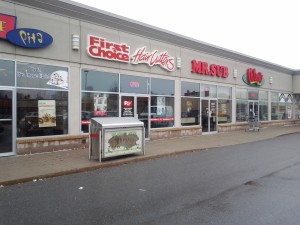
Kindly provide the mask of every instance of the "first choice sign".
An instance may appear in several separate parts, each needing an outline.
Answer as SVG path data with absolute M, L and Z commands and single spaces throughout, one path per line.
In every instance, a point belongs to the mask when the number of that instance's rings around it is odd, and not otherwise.
M 164 70 L 173 71 L 175 67 L 175 61 L 174 57 L 170 56 L 167 51 L 161 52 L 157 50 L 153 50 L 152 52 L 148 52 L 145 46 L 140 48 L 137 48 L 133 55 L 130 58 L 130 46 L 125 43 L 117 43 L 111 42 L 102 37 L 97 36 L 93 35 L 87 35 L 87 52 L 90 57 L 103 59 L 106 60 L 116 61 L 120 62 L 136 64 L 144 63 L 151 67 L 157 65 L 161 66 Z
M 87 40 L 87 49 L 88 55 L 94 58 L 98 58 L 103 59 L 116 61 L 128 63 L 130 62 L 130 48 L 127 44 L 123 43 L 120 44 L 112 42 L 106 41 L 106 39 L 104 38 L 91 35 L 88 35 Z
M 225 78 L 227 78 L 229 74 L 228 73 L 228 67 L 214 64 L 208 65 L 208 63 L 194 60 L 191 61 L 192 65 L 192 69 L 191 72 L 194 73 L 211 76 L 215 76 Z

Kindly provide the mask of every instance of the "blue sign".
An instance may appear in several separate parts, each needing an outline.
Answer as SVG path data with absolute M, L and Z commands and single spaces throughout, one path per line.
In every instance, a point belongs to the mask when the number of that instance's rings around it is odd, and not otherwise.
M 45 32 L 40 30 L 28 28 L 19 28 L 21 29 L 16 29 L 12 30 L 7 33 L 7 40 L 13 44 L 16 45 L 27 48 L 43 48 L 49 46 L 53 41 L 53 40 L 52 36 Z

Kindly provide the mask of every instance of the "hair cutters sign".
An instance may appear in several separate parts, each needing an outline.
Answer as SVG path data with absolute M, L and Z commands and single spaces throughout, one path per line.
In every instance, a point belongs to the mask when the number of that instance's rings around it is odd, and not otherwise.
M 169 55 L 167 51 L 166 51 L 159 53 L 158 50 L 155 50 L 151 52 L 147 52 L 146 49 L 146 47 L 143 47 L 136 49 L 135 53 L 131 56 L 132 58 L 132 64 L 136 64 L 145 63 L 149 65 L 151 67 L 155 65 L 158 65 L 165 69 L 169 71 L 173 71 L 175 67 L 175 65 L 174 58 Z

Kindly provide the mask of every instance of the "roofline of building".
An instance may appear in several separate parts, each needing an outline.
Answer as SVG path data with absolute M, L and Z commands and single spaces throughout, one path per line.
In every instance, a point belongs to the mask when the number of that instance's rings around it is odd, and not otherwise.
M 92 23 L 141 36 L 160 41 L 173 44 L 177 46 L 195 50 L 213 55 L 222 57 L 244 63 L 262 67 L 273 70 L 293 75 L 300 74 L 300 70 L 295 70 L 276 64 L 259 59 L 250 56 L 216 46 L 169 31 L 153 26 L 130 19 L 98 9 L 75 2 L 68 0 L 5 0 L 3 1 L 14 3 L 19 5 L 28 6 L 75 19 Z

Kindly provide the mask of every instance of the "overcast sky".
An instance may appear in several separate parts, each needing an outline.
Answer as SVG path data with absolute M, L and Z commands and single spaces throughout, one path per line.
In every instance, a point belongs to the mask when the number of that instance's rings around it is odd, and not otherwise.
M 297 0 L 247 0 L 186 0 L 182 1 L 164 0 L 152 0 L 148 1 L 138 0 L 109 0 L 105 1 L 91 0 L 73 0 L 75 1 L 87 5 L 112 13 L 145 23 L 214 45 L 247 55 L 292 69 L 300 69 L 300 18 L 299 14 L 300 2 Z

